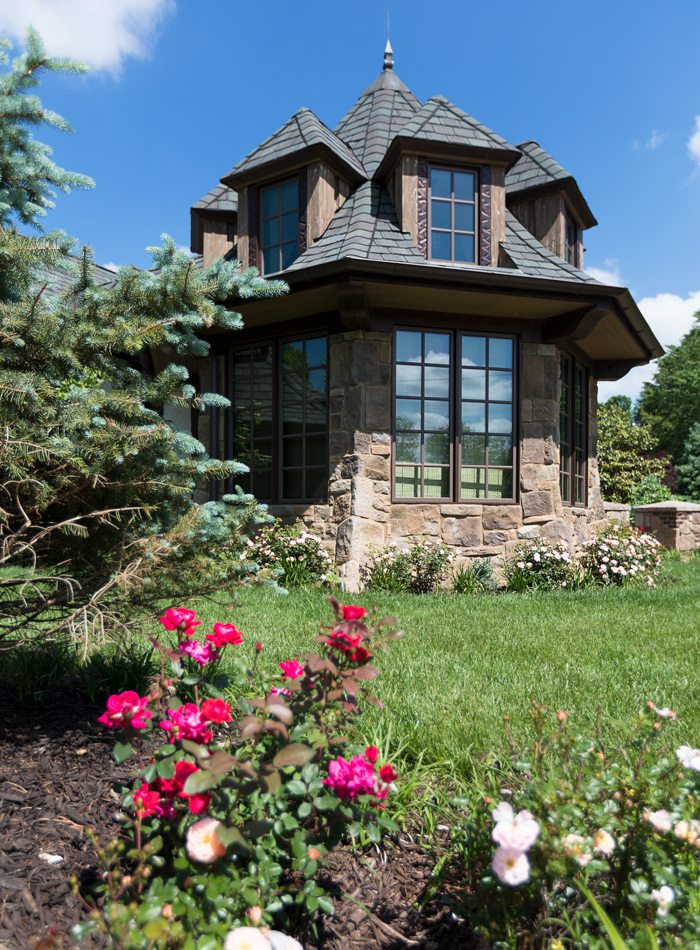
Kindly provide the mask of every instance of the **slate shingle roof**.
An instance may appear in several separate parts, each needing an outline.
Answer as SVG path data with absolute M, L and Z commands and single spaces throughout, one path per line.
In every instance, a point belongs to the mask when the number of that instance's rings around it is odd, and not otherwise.
M 535 141 L 527 141 L 517 146 L 522 156 L 506 174 L 506 189 L 509 196 L 527 192 L 534 188 L 550 187 L 559 184 L 570 196 L 582 217 L 585 227 L 592 227 L 597 223 L 573 176 Z
M 335 128 L 336 135 L 349 145 L 362 162 L 369 177 L 376 171 L 394 137 L 421 108 L 420 101 L 391 70 L 385 70 L 376 81 L 369 86 Z
M 434 96 L 401 128 L 398 134 L 402 139 L 407 138 L 489 150 L 490 152 L 497 151 L 511 152 L 516 157 L 518 149 L 503 138 L 453 104 L 443 96 Z
M 518 220 L 510 211 L 506 210 L 506 237 L 501 247 L 517 269 L 527 276 L 565 280 L 594 284 L 598 283 L 592 276 L 576 268 L 544 247 Z
M 349 258 L 420 264 L 426 263 L 419 250 L 409 237 L 401 231 L 392 203 L 385 189 L 375 182 L 363 182 L 344 203 L 321 238 L 303 253 L 287 270 L 291 272 L 315 265 Z
M 367 177 L 361 162 L 348 146 L 338 137 L 308 109 L 301 109 L 292 118 L 235 166 L 222 180 L 226 180 L 243 175 L 313 146 L 323 146 L 335 155 L 354 177 L 363 179 Z
M 223 184 L 218 184 L 202 198 L 192 206 L 194 210 L 204 212 L 237 212 L 238 206 L 238 196 L 236 191 Z
M 51 297 L 60 295 L 69 289 L 74 284 L 76 273 L 59 267 L 47 267 L 39 272 L 37 276 L 37 282 L 43 281 L 47 282 L 46 294 Z M 108 287 L 115 284 L 118 275 L 115 271 L 97 264 L 91 264 L 93 278 L 98 285 Z M 77 267 L 80 263 L 80 258 L 70 256 Z

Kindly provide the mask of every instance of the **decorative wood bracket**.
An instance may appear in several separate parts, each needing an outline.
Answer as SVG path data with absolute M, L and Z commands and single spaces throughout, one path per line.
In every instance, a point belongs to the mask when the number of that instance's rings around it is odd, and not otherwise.
M 641 358 L 637 360 L 614 360 L 608 361 L 602 360 L 593 362 L 591 369 L 592 375 L 599 380 L 609 380 L 614 381 L 620 379 L 632 369 L 638 366 L 646 365 L 648 360 Z
M 370 318 L 366 295 L 365 284 L 355 281 L 347 281 L 337 285 L 336 293 L 341 326 L 347 331 L 366 330 L 370 328 Z
M 577 341 L 589 336 L 598 323 L 609 313 L 608 308 L 598 305 L 578 310 L 549 319 L 544 325 L 542 337 L 543 342 L 550 343 L 557 343 L 565 341 Z

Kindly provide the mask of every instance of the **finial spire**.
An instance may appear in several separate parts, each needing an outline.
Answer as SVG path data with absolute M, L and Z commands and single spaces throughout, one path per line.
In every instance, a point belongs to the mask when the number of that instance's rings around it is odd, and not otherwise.
M 390 22 L 389 13 L 387 10 L 387 40 L 384 53 L 384 59 L 383 70 L 392 70 L 394 66 L 394 62 L 393 51 L 390 40 Z

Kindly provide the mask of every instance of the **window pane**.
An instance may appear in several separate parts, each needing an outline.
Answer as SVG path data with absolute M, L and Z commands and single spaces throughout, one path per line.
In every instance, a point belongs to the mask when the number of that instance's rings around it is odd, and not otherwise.
M 432 466 L 426 466 L 423 471 L 424 473 L 424 497 L 429 498 L 445 498 L 449 497 L 450 490 L 449 479 L 449 468 Z
M 297 411 L 293 417 L 287 406 L 283 406 L 283 418 L 282 431 L 283 435 L 292 435 L 301 434 L 303 431 L 302 411 Z
M 474 399 L 481 400 L 485 399 L 486 395 L 485 385 L 486 381 L 486 371 L 478 369 L 462 369 L 462 399 Z
M 431 223 L 434 228 L 449 230 L 452 226 L 451 215 L 451 205 L 450 201 L 433 200 L 431 204 Z
M 285 499 L 299 499 L 303 498 L 303 470 L 299 469 L 297 470 L 287 470 L 283 471 L 282 480 L 282 494 Z
M 424 450 L 424 460 L 426 463 L 449 464 L 449 441 L 447 433 L 428 433 L 425 435 Z
M 263 254 L 263 274 L 274 273 L 280 271 L 280 259 L 279 248 L 275 246 L 264 251 Z
M 486 439 L 485 435 L 466 434 L 462 436 L 462 463 L 469 465 L 484 465 L 486 461 Z
M 308 398 L 318 397 L 320 395 L 325 395 L 327 386 L 327 375 L 325 369 L 316 369 L 308 371 L 308 388 L 307 390 Z
M 263 217 L 279 214 L 279 189 L 275 187 L 275 188 L 264 189 L 262 196 L 262 211 Z
M 421 393 L 421 366 L 397 365 L 396 370 L 396 396 L 411 396 L 420 397 Z
M 420 332 L 398 331 L 396 334 L 396 360 L 399 362 L 410 363 L 420 363 L 422 359 L 422 335 Z
M 473 235 L 466 235 L 455 233 L 454 238 L 454 260 L 464 262 L 475 262 L 475 240 Z
M 255 469 L 268 467 L 272 461 L 272 439 L 260 439 L 253 442 L 252 453 L 252 465 Z
M 425 333 L 425 363 L 448 365 L 450 353 L 450 335 L 443 333 Z
M 263 246 L 268 247 L 279 243 L 279 218 L 271 218 L 263 222 Z
M 451 198 L 451 172 L 445 169 L 431 168 L 431 193 L 433 197 Z
M 425 430 L 433 430 L 449 432 L 449 403 L 446 401 L 426 401 L 424 404 L 424 426 Z
M 301 466 L 303 463 L 303 440 L 301 437 L 283 438 L 283 466 Z
M 396 497 L 411 497 L 415 498 L 420 497 L 420 470 L 419 466 L 396 465 L 395 487 Z
M 488 436 L 489 461 L 489 465 L 511 465 L 513 460 L 512 455 L 513 444 L 511 436 Z
M 512 368 L 513 364 L 513 339 L 489 338 L 489 365 L 493 367 Z
M 485 404 L 481 403 L 470 403 L 462 402 L 462 433 L 477 432 L 485 432 Z
M 485 470 L 482 468 L 473 468 L 463 467 L 461 477 L 461 498 L 481 498 L 485 497 Z
M 508 405 L 489 404 L 489 433 L 512 433 L 512 406 Z
M 397 399 L 396 406 L 396 426 L 397 430 L 421 430 L 421 400 Z
M 462 336 L 462 365 L 469 366 L 482 367 L 486 365 L 486 340 L 484 337 Z
M 323 466 L 327 464 L 328 459 L 326 439 L 325 433 L 321 435 L 315 435 L 307 437 L 306 448 L 306 462 L 307 466 Z
M 431 257 L 436 259 L 447 260 L 451 260 L 451 234 L 443 232 L 431 231 Z
M 295 212 L 283 215 L 281 219 L 281 241 L 295 241 L 297 237 L 297 216 Z
M 425 396 L 432 397 L 445 398 L 449 397 L 449 367 L 426 366 L 424 371 L 425 375 Z M 413 366 L 404 368 L 412 370 Z
M 490 469 L 488 475 L 488 498 L 513 498 L 513 482 L 512 469 Z
M 253 492 L 258 499 L 265 500 L 270 500 L 272 497 L 272 472 L 269 470 L 264 470 L 260 471 L 256 471 L 253 478 Z
M 327 341 L 325 337 L 308 339 L 304 341 L 304 345 L 307 365 L 313 367 L 325 365 L 327 358 Z
M 457 199 L 466 199 L 473 200 L 475 191 L 475 178 L 474 174 L 468 172 L 456 171 L 454 174 L 454 197 Z
M 513 396 L 512 373 L 503 371 L 489 371 L 489 400 L 504 401 L 512 401 Z
M 281 248 L 281 262 L 280 269 L 284 270 L 292 264 L 298 255 L 298 246 L 295 240 L 295 243 L 283 244 Z
M 305 498 L 322 498 L 326 496 L 328 485 L 328 476 L 325 468 L 314 468 L 306 470 L 305 487 Z
M 287 211 L 292 209 L 296 209 L 298 202 L 298 181 L 295 179 L 285 183 L 282 187 L 282 211 Z
M 421 438 L 420 433 L 401 433 L 396 435 L 396 462 L 411 462 L 420 463 Z
M 473 232 L 475 229 L 475 206 L 471 204 L 461 204 L 457 203 L 454 207 L 454 228 L 459 231 L 468 231 Z

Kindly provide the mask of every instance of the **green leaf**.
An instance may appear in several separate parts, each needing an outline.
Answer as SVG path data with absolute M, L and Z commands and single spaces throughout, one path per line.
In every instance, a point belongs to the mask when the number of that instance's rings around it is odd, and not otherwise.
M 180 743 L 183 749 L 193 755 L 198 759 L 205 759 L 209 757 L 209 753 L 206 747 L 191 740 L 183 739 Z
M 609 916 L 602 906 L 598 903 L 593 895 L 587 887 L 580 882 L 577 882 L 577 886 L 592 906 L 594 911 L 604 928 L 606 933 L 610 940 L 612 950 L 629 950 L 628 945 L 622 937 Z
M 299 806 L 297 813 L 300 819 L 304 819 L 308 817 L 311 813 L 312 807 L 310 803 L 304 800 Z
M 255 906 L 259 904 L 260 898 L 257 890 L 251 887 L 246 887 L 243 891 L 243 895 L 244 899 L 249 906 Z
M 175 764 L 172 757 L 157 762 L 156 767 L 157 775 L 165 780 L 169 780 L 173 778 L 175 771 Z
M 279 768 L 290 766 L 304 766 L 314 756 L 314 751 L 307 745 L 300 743 L 292 743 L 281 749 L 275 756 L 272 763 Z
M 332 901 L 329 897 L 325 896 L 318 896 L 318 905 L 321 910 L 326 914 L 330 916 L 334 914 L 335 909 L 334 905 Z
M 183 790 L 184 794 L 189 795 L 199 794 L 208 790 L 218 784 L 218 777 L 208 771 L 201 770 L 191 774 L 186 781 Z
M 306 786 L 302 781 L 294 780 L 286 783 L 285 788 L 290 795 L 297 797 L 304 797 L 306 794 Z
M 216 776 L 220 776 L 231 772 L 237 763 L 237 759 L 233 756 L 223 751 L 215 751 L 207 763 L 207 771 Z
M 121 764 L 127 760 L 135 751 L 132 745 L 127 742 L 119 742 L 115 744 L 112 754 L 114 759 L 117 764 Z
M 271 822 L 260 819 L 258 820 L 253 820 L 245 823 L 242 828 L 245 837 L 255 839 L 260 837 L 270 831 L 273 826 Z
M 226 847 L 233 844 L 243 848 L 249 851 L 249 846 L 240 830 L 234 827 L 229 827 L 221 825 L 216 831 L 216 835 Z

